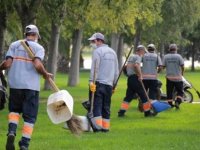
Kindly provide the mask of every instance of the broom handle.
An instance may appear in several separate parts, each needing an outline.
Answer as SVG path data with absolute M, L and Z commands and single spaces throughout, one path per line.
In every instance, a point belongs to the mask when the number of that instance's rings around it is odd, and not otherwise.
M 147 98 L 148 102 L 151 102 L 148 95 L 143 83 L 142 80 L 140 80 L 141 84 Z
M 113 86 L 113 89 L 115 89 L 117 85 L 119 79 L 123 71 L 123 69 L 126 64 L 126 62 L 127 62 L 130 55 L 134 47 L 131 47 L 130 51 L 129 52 L 123 65 L 120 71 L 116 81 Z
M 90 113 L 94 112 L 93 111 L 94 100 L 95 92 L 92 92 L 91 99 L 91 104 Z M 96 79 L 96 70 L 97 64 L 97 60 L 95 60 L 95 63 L 93 75 L 93 82 L 95 85 Z
M 60 90 L 55 83 L 52 78 L 49 78 L 48 80 L 51 86 L 53 91 L 56 92 L 60 91 Z
M 33 59 L 35 56 L 30 47 L 27 41 L 23 40 L 20 41 L 20 42 L 27 52 L 30 58 Z M 51 86 L 53 91 L 56 92 L 60 91 L 59 90 L 59 89 L 55 83 L 52 79 L 53 78 L 49 78 L 48 80 Z

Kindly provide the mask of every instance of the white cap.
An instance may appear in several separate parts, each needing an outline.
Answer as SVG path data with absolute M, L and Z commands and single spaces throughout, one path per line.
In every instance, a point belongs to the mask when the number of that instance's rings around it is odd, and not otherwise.
M 156 50 L 155 45 L 154 44 L 150 44 L 147 46 L 148 50 L 152 50 L 152 51 Z
M 91 41 L 94 40 L 99 39 L 104 41 L 104 35 L 101 33 L 95 33 L 87 40 Z
M 170 44 L 169 49 L 170 50 L 177 50 L 178 49 L 176 44 Z
M 28 25 L 27 27 L 26 25 L 25 32 L 26 33 L 36 33 L 38 35 L 39 39 L 41 39 L 38 28 L 36 27 L 38 26 L 32 25 Z

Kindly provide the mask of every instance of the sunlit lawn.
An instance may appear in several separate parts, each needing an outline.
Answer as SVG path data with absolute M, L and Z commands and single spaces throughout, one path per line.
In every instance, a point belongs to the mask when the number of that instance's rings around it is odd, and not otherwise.
M 144 118 L 142 113 L 137 110 L 137 101 L 133 100 L 125 118 L 118 118 L 117 113 L 121 102 L 125 94 L 126 86 L 126 77 L 123 75 L 119 82 L 117 89 L 112 98 L 111 117 L 111 131 L 108 133 L 84 133 L 79 137 L 74 136 L 67 130 L 63 129 L 63 124 L 56 125 L 52 124 L 47 115 L 46 110 L 46 101 L 51 92 L 52 91 L 41 91 L 41 100 L 38 118 L 37 122 L 35 126 L 30 146 L 30 150 L 67 150 L 65 149 L 74 150 L 97 150 L 95 149 L 104 150 L 200 150 L 200 104 L 195 104 L 185 103 L 181 105 L 181 109 L 179 110 L 172 109 L 161 113 L 154 118 Z M 58 74 L 56 77 L 56 82 L 60 89 L 66 89 L 73 96 L 75 104 L 74 105 L 74 113 L 78 115 L 85 115 L 86 112 L 81 105 L 81 102 L 87 99 L 88 95 L 88 82 L 89 72 L 81 72 L 80 84 L 76 87 L 67 87 L 67 74 Z M 0 149 L 5 149 L 7 126 L 7 109 L 0 112 Z M 188 80 L 192 82 L 197 89 L 200 89 L 200 72 L 192 73 L 188 71 L 185 75 Z M 16 141 L 16 146 L 17 148 L 17 143 L 21 135 L 22 124 L 20 124 L 17 134 Z M 159 77 L 163 83 L 163 91 L 165 91 L 165 83 L 164 76 L 163 74 Z M 191 90 L 194 96 L 195 101 L 199 101 L 198 97 L 194 90 Z M 43 81 L 42 79 L 41 85 L 43 85 Z

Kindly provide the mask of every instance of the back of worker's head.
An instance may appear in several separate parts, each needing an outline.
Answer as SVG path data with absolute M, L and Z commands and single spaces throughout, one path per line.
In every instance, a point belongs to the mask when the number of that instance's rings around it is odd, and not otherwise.
M 150 44 L 147 46 L 147 50 L 150 52 L 154 52 L 156 49 L 154 44 Z
M 37 27 L 37 26 L 31 24 L 31 25 L 26 26 L 25 31 L 25 36 L 27 37 L 28 36 L 32 36 L 30 35 L 34 36 L 37 35 L 39 40 L 41 38 L 39 32 L 38 28 Z
M 169 50 L 170 52 L 174 52 L 178 50 L 178 49 L 177 45 L 173 43 L 174 44 L 170 44 L 169 46 Z
M 141 45 L 138 45 L 135 52 L 136 53 L 140 55 L 143 55 L 147 52 L 145 46 Z

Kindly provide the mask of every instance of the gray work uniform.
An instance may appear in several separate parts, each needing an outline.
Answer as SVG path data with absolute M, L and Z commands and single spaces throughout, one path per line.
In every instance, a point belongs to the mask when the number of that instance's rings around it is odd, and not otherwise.
M 149 52 L 144 55 L 142 60 L 143 62 L 142 73 L 144 81 L 145 79 L 150 80 L 156 80 L 157 78 L 157 68 L 158 66 L 162 66 L 162 62 L 160 57 L 155 53 L 151 52 Z
M 169 102 L 172 102 L 173 100 L 173 90 L 175 89 L 177 92 L 177 96 L 176 100 L 180 103 L 181 103 L 184 92 L 183 94 L 183 84 L 182 79 L 181 66 L 184 66 L 184 61 L 181 55 L 178 54 L 174 52 L 172 52 L 170 53 L 165 55 L 163 61 L 163 66 L 166 67 L 166 80 L 167 98 Z
M 11 66 L 8 71 L 8 81 L 10 89 L 9 100 L 9 126 L 8 133 L 16 133 L 16 131 L 18 124 L 18 119 L 16 120 L 20 115 L 21 112 L 24 121 L 24 124 L 22 132 L 22 137 L 19 143 L 19 145 L 23 145 L 27 147 L 29 146 L 29 144 L 31 137 L 34 125 L 35 124 L 38 112 L 39 102 L 40 80 L 40 76 L 34 66 L 33 61 L 29 56 L 27 52 L 23 46 L 21 44 L 19 40 L 17 41 L 12 43 L 9 48 L 6 55 L 6 59 L 12 58 L 13 61 Z M 29 40 L 27 41 L 31 48 L 35 56 L 35 58 L 39 59 L 42 61 L 44 57 L 44 48 L 39 44 L 33 41 Z M 28 131 L 25 129 L 29 129 Z
M 109 47 L 108 46 L 108 45 L 103 44 L 95 49 L 93 52 L 92 59 L 92 63 L 90 77 L 90 82 L 94 80 L 93 79 L 94 69 L 96 68 L 96 76 L 97 74 L 96 83 L 96 90 L 94 98 L 94 102 L 93 113 L 94 118 L 91 119 L 93 125 L 97 131 L 109 131 L 110 125 L 110 109 L 112 92 L 112 88 L 116 81 L 119 73 L 118 66 L 118 61 L 117 56 L 114 50 Z M 91 97 L 91 91 L 90 93 L 90 99 Z M 95 66 L 96 63 L 96 67 Z
M 147 53 L 143 56 L 142 62 L 143 60 L 143 64 L 142 71 L 143 81 L 146 91 L 148 91 L 149 98 L 153 100 L 158 98 L 157 89 L 158 85 L 157 76 L 157 67 L 162 65 L 162 62 L 160 58 L 156 53 L 152 52 L 149 52 Z
M 128 60 L 128 64 L 137 64 L 141 65 L 141 62 L 142 58 L 138 55 L 134 55 L 130 56 L 130 58 Z M 134 74 L 136 74 L 134 69 L 132 68 L 127 67 L 126 71 L 127 69 L 127 75 L 130 76 Z
M 182 77 L 181 70 L 180 66 L 183 66 L 184 65 L 184 61 L 181 55 L 180 55 L 176 53 L 168 53 L 170 54 L 166 54 L 164 57 L 163 62 L 163 66 L 167 67 L 166 68 L 166 78 L 172 81 L 182 81 Z
M 144 113 L 147 113 L 150 109 L 150 105 L 148 101 L 147 97 L 141 83 L 138 79 L 138 75 L 136 74 L 134 65 L 141 65 L 141 62 L 142 58 L 138 55 L 136 54 L 132 56 L 131 55 L 128 61 L 126 70 L 127 72 L 128 78 L 127 83 L 126 96 L 124 98 L 120 108 L 119 113 L 124 113 L 128 110 L 130 103 L 135 95 L 136 93 L 139 96 L 141 101 L 143 105 L 144 111 Z

